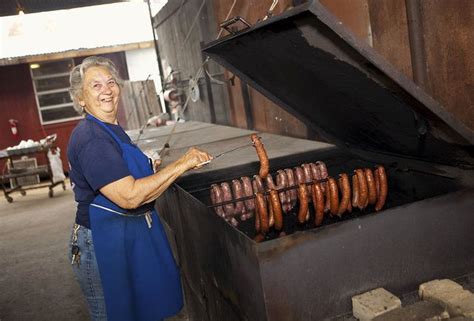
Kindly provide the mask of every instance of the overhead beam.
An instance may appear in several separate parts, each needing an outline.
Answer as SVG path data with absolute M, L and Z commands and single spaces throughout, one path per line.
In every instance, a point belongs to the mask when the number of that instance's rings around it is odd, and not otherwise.
M 3 66 L 28 63 L 49 61 L 88 56 L 117 52 L 141 49 L 153 48 L 153 41 L 148 41 L 144 42 L 134 43 L 121 45 L 96 48 L 85 49 L 71 50 L 62 52 L 58 52 L 36 55 L 27 56 L 21 57 L 16 57 L 0 59 L 0 66 Z

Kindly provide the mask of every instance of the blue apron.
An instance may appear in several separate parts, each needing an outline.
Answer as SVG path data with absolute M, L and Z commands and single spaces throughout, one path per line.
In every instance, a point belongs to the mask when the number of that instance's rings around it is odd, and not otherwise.
M 179 272 L 173 257 L 162 225 L 154 208 L 146 214 L 132 215 L 109 200 L 100 193 L 93 201 L 89 208 L 92 236 L 104 294 L 108 321 L 156 321 L 175 314 L 182 308 L 183 303 Z M 124 143 L 116 136 L 114 132 L 98 119 L 88 115 L 87 119 L 94 121 L 105 129 L 121 147 L 122 155 L 133 177 L 137 179 L 148 176 L 153 174 L 148 157 L 136 146 Z

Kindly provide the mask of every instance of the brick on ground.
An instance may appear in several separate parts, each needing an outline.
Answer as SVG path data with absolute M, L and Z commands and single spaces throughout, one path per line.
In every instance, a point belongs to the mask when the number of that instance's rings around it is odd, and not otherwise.
M 354 317 L 362 321 L 368 321 L 372 320 L 376 317 L 395 309 L 401 307 L 401 303 L 400 299 L 391 293 L 386 290 L 382 288 L 378 288 L 353 297 L 352 298 L 353 313 Z
M 466 290 L 459 284 L 451 280 L 443 279 L 445 280 L 434 280 L 420 285 L 419 290 L 419 295 L 423 300 L 432 301 L 446 308 L 451 317 L 463 316 L 466 317 L 474 317 L 474 294 L 471 292 Z

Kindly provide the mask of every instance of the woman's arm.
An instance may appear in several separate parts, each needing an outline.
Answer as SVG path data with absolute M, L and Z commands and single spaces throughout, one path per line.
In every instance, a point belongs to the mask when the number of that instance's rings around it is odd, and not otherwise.
M 119 206 L 126 209 L 133 209 L 150 202 L 157 198 L 181 175 L 187 171 L 196 167 L 200 164 L 213 158 L 207 153 L 191 147 L 181 158 L 165 167 L 155 174 L 139 179 L 134 179 L 131 175 L 113 182 L 101 188 L 100 191 L 106 197 Z

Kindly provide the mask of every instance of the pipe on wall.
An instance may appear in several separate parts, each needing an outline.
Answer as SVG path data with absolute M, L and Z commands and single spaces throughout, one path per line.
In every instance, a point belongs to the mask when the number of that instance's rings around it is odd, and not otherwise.
M 409 40 L 413 75 L 413 79 L 417 85 L 429 92 L 427 77 L 426 58 L 423 30 L 423 26 L 421 12 L 421 0 L 405 0 L 407 19 Z

